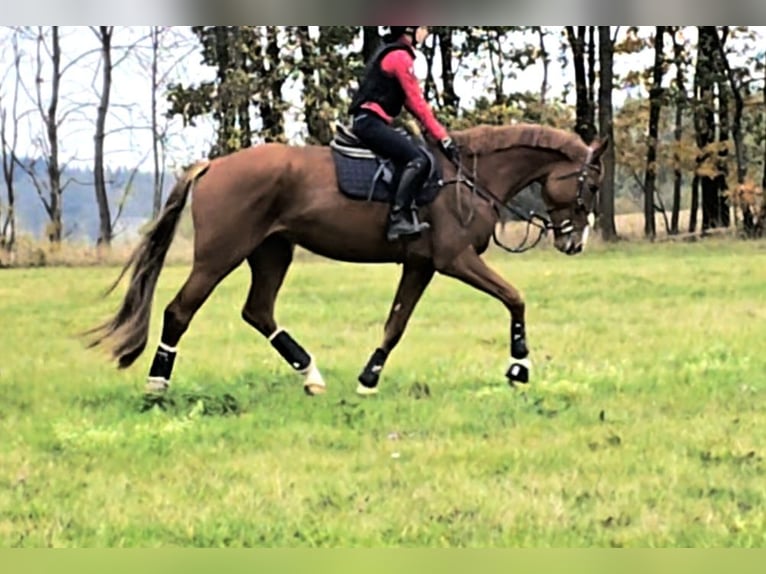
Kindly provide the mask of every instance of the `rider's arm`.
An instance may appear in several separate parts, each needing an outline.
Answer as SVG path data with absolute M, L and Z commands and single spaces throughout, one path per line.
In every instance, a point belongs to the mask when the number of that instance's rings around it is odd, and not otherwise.
M 448 137 L 447 131 L 435 117 L 431 108 L 424 98 L 417 78 L 414 73 L 412 57 L 403 50 L 395 50 L 387 55 L 381 63 L 382 70 L 386 73 L 397 78 L 406 95 L 405 106 L 422 124 L 437 141 L 441 141 Z

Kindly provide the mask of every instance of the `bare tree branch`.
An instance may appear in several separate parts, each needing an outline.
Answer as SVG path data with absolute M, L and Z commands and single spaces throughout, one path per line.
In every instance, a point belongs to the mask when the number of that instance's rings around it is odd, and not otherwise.
M 117 205 L 117 212 L 113 221 L 112 222 L 112 227 L 114 228 L 122 214 L 133 189 L 133 184 L 141 165 L 148 158 L 149 152 L 147 151 L 144 155 L 141 160 L 131 171 L 127 181 L 125 184 L 121 197 Z
M 53 209 L 46 197 L 48 191 L 45 185 L 37 176 L 35 168 L 36 161 L 32 160 L 28 166 L 15 155 L 14 154 L 13 160 L 19 168 L 27 174 L 31 179 L 45 210 L 50 218 L 53 219 Z

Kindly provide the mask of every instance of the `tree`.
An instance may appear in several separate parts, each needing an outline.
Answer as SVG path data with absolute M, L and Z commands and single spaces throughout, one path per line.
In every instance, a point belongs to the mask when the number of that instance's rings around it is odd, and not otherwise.
M 355 80 L 359 81 L 364 65 L 363 54 L 344 54 L 355 41 L 361 28 L 365 29 L 366 38 L 365 43 L 372 41 L 372 27 L 320 26 L 313 30 L 308 26 L 294 27 L 300 52 L 300 61 L 299 66 L 303 87 L 303 105 L 309 143 L 328 144 L 334 135 L 333 124 L 345 111 L 345 101 L 341 94 Z
M 180 114 L 185 124 L 194 125 L 197 117 L 211 114 L 216 126 L 216 140 L 209 153 L 210 157 L 222 156 L 252 144 L 252 134 L 250 124 L 250 104 L 253 92 L 253 78 L 245 67 L 250 56 L 252 44 L 243 42 L 243 30 L 234 26 L 193 26 L 192 29 L 201 45 L 203 62 L 216 70 L 215 81 L 205 81 L 187 86 L 176 84 L 169 85 L 168 96 L 170 107 L 167 113 L 171 117 Z
M 299 75 L 304 84 L 304 98 L 311 97 L 305 109 L 310 138 L 323 131 L 317 123 L 320 114 L 327 113 L 327 122 L 342 108 L 340 89 L 346 87 L 357 71 L 356 62 L 362 58 L 350 58 L 341 51 L 356 40 L 361 27 L 339 26 L 300 27 L 254 26 L 194 26 L 193 30 L 201 44 L 203 62 L 216 70 L 216 79 L 189 85 L 174 84 L 169 87 L 168 98 L 170 103 L 169 116 L 181 115 L 187 124 L 193 124 L 196 117 L 212 115 L 217 131 L 216 141 L 208 155 L 215 157 L 248 147 L 257 141 L 284 141 L 285 113 L 289 106 L 282 94 L 283 84 Z M 260 120 L 260 130 L 254 122 Z
M 723 46 L 729 36 L 729 26 L 722 26 L 722 37 L 719 37 L 717 30 L 711 37 L 714 50 L 715 78 L 717 93 L 718 144 L 716 152 L 716 175 L 715 180 L 717 191 L 715 202 L 713 221 L 713 227 L 729 227 L 730 221 L 729 188 L 728 183 L 730 158 L 729 145 L 731 133 L 730 90 L 724 69 L 726 57 Z
M 685 110 L 688 104 L 688 95 L 686 89 L 686 69 L 688 65 L 688 53 L 680 38 L 682 27 L 668 27 L 673 44 L 674 63 L 676 70 L 675 82 L 672 86 L 675 96 L 674 154 L 673 159 L 674 183 L 671 216 L 670 234 L 679 234 L 679 228 L 681 196 L 683 181 L 682 156 L 682 144 L 684 132 L 683 123 Z
M 653 80 L 650 95 L 650 111 L 648 127 L 648 140 L 644 186 L 644 210 L 645 224 L 644 231 L 646 237 L 652 238 L 656 237 L 655 218 L 655 201 L 657 162 L 657 152 L 659 133 L 659 123 L 664 95 L 662 84 L 664 68 L 664 44 L 665 26 L 657 26 L 655 30 L 654 44 L 655 56 L 653 71 Z
M 540 94 L 540 99 L 541 105 L 545 105 L 547 100 L 549 85 L 549 70 L 551 61 L 550 56 L 547 50 L 545 39 L 548 33 L 547 33 L 546 29 L 540 26 L 531 26 L 532 30 L 537 34 L 539 42 L 539 56 L 542 62 L 543 69 Z
M 470 29 L 479 27 L 435 26 L 430 28 L 432 40 L 423 47 L 427 65 L 427 70 L 425 86 L 425 97 L 448 116 L 452 117 L 456 116 L 460 107 L 460 97 L 457 93 L 455 87 L 456 72 L 460 65 L 461 58 L 457 54 L 460 45 L 465 43 L 468 35 L 476 36 L 471 45 L 477 49 L 480 45 L 479 34 L 472 34 Z M 437 52 L 440 60 L 440 76 L 441 92 L 437 88 L 436 81 L 437 75 L 434 69 Z
M 66 60 L 62 47 L 62 36 L 59 26 L 33 28 L 19 28 L 19 37 L 34 44 L 32 65 L 20 65 L 17 77 L 25 97 L 33 103 L 33 108 L 21 114 L 29 117 L 30 137 L 35 150 L 28 159 L 16 158 L 16 164 L 30 179 L 49 220 L 46 229 L 47 239 L 54 244 L 59 244 L 64 237 L 63 206 L 62 202 L 63 194 L 73 179 L 64 175 L 75 154 L 66 159 L 61 157 L 60 145 L 62 137 L 66 137 L 66 131 L 61 131 L 73 117 L 87 118 L 91 116 L 85 111 L 92 105 L 88 102 L 72 101 L 61 97 L 62 83 L 67 74 L 76 67 L 82 66 L 86 59 L 100 52 L 100 48 L 89 49 L 76 53 L 68 53 Z M 38 161 L 44 162 L 45 177 L 40 177 Z M 31 70 L 29 78 L 24 74 L 25 70 Z
M 731 66 L 724 48 L 724 40 L 716 34 L 713 39 L 720 64 L 722 65 L 726 81 L 735 101 L 735 109 L 731 127 L 735 145 L 737 169 L 737 181 L 738 185 L 744 185 L 747 177 L 747 162 L 742 129 L 744 106 L 742 79 L 743 74 L 740 70 L 735 71 Z M 722 81 L 719 86 L 720 98 L 726 92 L 727 88 Z M 726 115 L 722 109 L 721 114 L 723 120 Z
M 285 80 L 285 75 L 281 65 L 280 56 L 279 34 L 277 26 L 266 26 L 266 39 L 259 41 L 254 38 L 255 63 L 257 72 L 256 91 L 260 100 L 259 108 L 262 125 L 261 130 L 265 142 L 284 141 L 285 136 L 284 117 L 284 99 L 282 95 L 282 90 Z M 247 103 L 243 101 L 239 116 L 244 117 L 248 116 Z M 263 40 L 266 44 L 265 51 L 263 47 Z
M 98 42 L 99 59 L 95 74 L 101 77 L 97 87 L 94 75 L 94 90 L 98 96 L 94 132 L 93 183 L 99 217 L 99 232 L 96 244 L 101 247 L 109 247 L 114 237 L 114 230 L 124 210 L 126 202 L 130 193 L 132 184 L 141 162 L 131 171 L 129 177 L 115 203 L 114 212 L 110 204 L 110 192 L 115 181 L 107 179 L 105 160 L 105 140 L 111 132 L 107 130 L 107 122 L 111 109 L 120 104 L 112 101 L 113 79 L 113 71 L 130 57 L 140 44 L 149 38 L 143 35 L 132 43 L 122 46 L 114 45 L 115 26 L 89 27 Z M 135 129 L 134 125 L 115 128 L 118 130 Z M 135 104 L 131 102 L 127 107 L 132 108 Z M 144 160 L 150 155 L 147 151 Z
M 168 79 L 172 73 L 176 72 L 180 64 L 187 59 L 196 50 L 196 46 L 191 46 L 188 38 L 175 27 L 163 26 L 149 26 L 141 42 L 136 44 L 133 51 L 138 64 L 150 78 L 148 117 L 143 118 L 147 125 L 133 126 L 139 129 L 148 129 L 152 135 L 152 143 L 151 152 L 153 176 L 153 195 L 152 218 L 156 217 L 162 209 L 162 196 L 165 185 L 165 177 L 168 161 L 168 148 L 170 136 L 169 118 L 163 112 L 165 107 L 162 92 L 168 87 Z
M 444 107 L 446 112 L 451 115 L 456 115 L 460 107 L 460 98 L 456 92 L 455 87 L 455 67 L 456 61 L 454 52 L 455 48 L 454 40 L 455 32 L 454 27 L 439 27 L 441 28 L 437 35 L 441 61 L 442 98 Z
M 94 140 L 94 188 L 99 214 L 99 235 L 97 241 L 97 245 L 110 246 L 112 238 L 112 224 L 104 168 L 104 142 L 106 135 L 106 121 L 109 108 L 112 84 L 112 43 L 114 27 L 110 26 L 91 27 L 99 42 L 101 55 L 101 82 L 100 99 L 97 110 Z
M 63 66 L 59 26 L 49 26 L 50 41 L 44 27 L 40 26 L 36 29 L 35 38 L 34 96 L 20 76 L 18 80 L 29 99 L 35 102 L 36 110 L 44 129 L 37 142 L 46 165 L 47 181 L 42 181 L 37 177 L 36 158 L 28 164 L 16 158 L 17 165 L 29 175 L 48 216 L 47 236 L 50 242 L 57 244 L 61 242 L 63 233 L 62 208 L 62 194 L 67 184 L 61 180 L 63 169 L 59 155 L 59 129 L 61 124 L 74 109 L 70 109 L 59 115 L 59 100 L 62 77 L 66 71 L 82 59 L 83 54 Z M 50 59 L 50 92 L 46 103 L 42 87 L 45 81 L 45 55 Z
M 151 52 L 150 62 L 151 76 L 151 91 L 150 108 L 151 120 L 153 173 L 154 183 L 152 216 L 153 220 L 159 215 L 162 207 L 162 192 L 164 184 L 167 124 L 160 130 L 158 107 L 158 94 L 161 84 L 159 72 L 160 50 L 162 39 L 166 29 L 159 26 L 150 26 Z
M 19 121 L 18 105 L 20 82 L 18 81 L 21 59 L 18 42 L 18 31 L 13 30 L 11 40 L 14 57 L 12 67 L 8 72 L 14 71 L 16 76 L 14 80 L 10 105 L 6 107 L 4 95 L 0 91 L 0 144 L 2 148 L 2 167 L 6 190 L 7 204 L 3 210 L 0 201 L 0 248 L 10 253 L 14 249 L 16 238 L 16 208 L 15 185 L 15 171 L 17 160 L 16 152 L 18 143 Z M 0 86 L 1 91 L 8 78 L 7 72 Z
M 721 169 L 721 159 L 719 155 L 725 146 L 719 146 L 716 140 L 716 111 L 722 112 L 721 114 L 726 120 L 727 110 L 720 110 L 716 105 L 715 88 L 719 84 L 718 79 L 721 67 L 716 48 L 718 40 L 716 26 L 698 26 L 698 37 L 697 64 L 695 74 L 695 127 L 698 149 L 697 168 L 693 182 L 692 197 L 692 214 L 689 231 L 693 232 L 696 228 L 697 207 L 701 190 L 702 224 L 703 233 L 710 229 L 728 225 L 728 202 L 721 192 Z M 726 123 L 722 134 L 726 135 Z
M 615 200 L 614 196 L 615 178 L 615 160 L 612 92 L 614 87 L 613 65 L 614 45 L 610 26 L 598 26 L 599 44 L 599 104 L 598 108 L 599 130 L 601 137 L 608 137 L 611 143 L 603 157 L 604 171 L 599 197 L 599 224 L 603 239 L 608 242 L 616 239 L 617 235 L 615 223 Z
M 301 55 L 301 59 L 299 68 L 302 74 L 303 92 L 303 103 L 309 143 L 329 143 L 333 136 L 332 126 L 325 114 L 321 113 L 323 108 L 322 91 L 318 81 L 318 76 L 316 68 L 317 49 L 311 35 L 309 26 L 297 26 L 295 28 Z
M 590 70 L 586 71 L 586 35 L 588 30 L 588 26 L 578 26 L 576 31 L 574 26 L 566 26 L 565 29 L 572 54 L 575 77 L 576 101 L 576 121 L 575 130 L 583 139 L 586 143 L 590 143 L 595 135 L 595 114 L 591 96 L 592 91 L 589 87 Z
M 382 43 L 382 39 L 377 26 L 363 26 L 362 29 L 363 40 L 362 49 L 362 55 L 365 65 L 379 49 Z M 309 29 L 306 25 L 304 28 Z
M 761 121 L 766 125 L 766 60 L 759 63 L 763 76 L 762 99 L 762 113 L 760 117 Z M 761 183 L 761 188 L 763 192 L 766 192 L 766 137 L 764 137 L 764 141 L 762 146 L 763 154 L 762 160 L 763 162 L 763 171 Z

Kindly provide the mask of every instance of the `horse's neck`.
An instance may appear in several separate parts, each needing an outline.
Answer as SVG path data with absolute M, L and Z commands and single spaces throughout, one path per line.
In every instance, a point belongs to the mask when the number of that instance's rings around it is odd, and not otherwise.
M 549 149 L 521 147 L 507 149 L 504 153 L 497 153 L 488 167 L 488 173 L 498 174 L 492 178 L 496 181 L 497 193 L 507 201 L 536 181 L 541 179 L 552 169 L 554 164 L 561 161 L 562 157 L 560 153 Z

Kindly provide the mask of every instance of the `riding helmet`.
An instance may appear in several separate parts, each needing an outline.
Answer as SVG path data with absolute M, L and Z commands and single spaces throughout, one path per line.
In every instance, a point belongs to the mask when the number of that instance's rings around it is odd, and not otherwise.
M 392 38 L 398 38 L 405 34 L 410 34 L 414 35 L 419 26 L 389 26 Z

